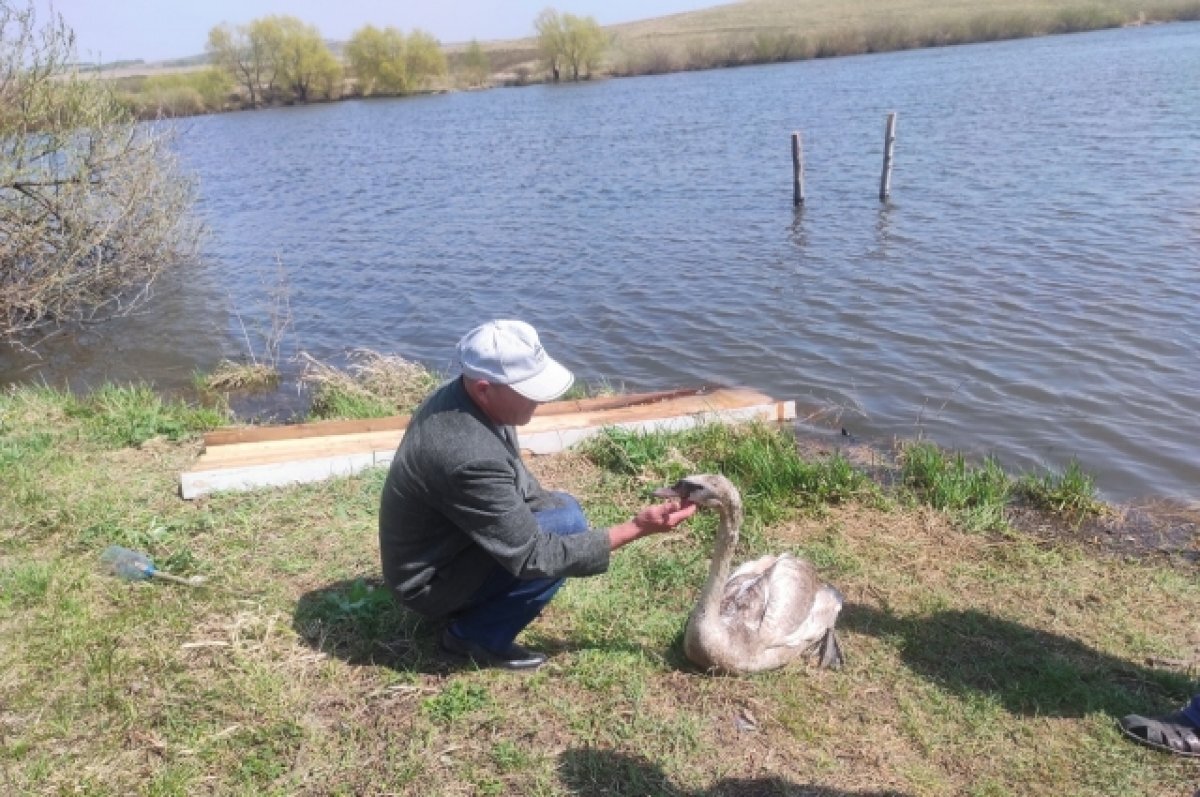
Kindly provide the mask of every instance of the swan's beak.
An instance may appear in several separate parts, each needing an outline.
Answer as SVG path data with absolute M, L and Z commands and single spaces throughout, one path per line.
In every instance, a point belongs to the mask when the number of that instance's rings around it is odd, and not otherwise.
M 678 481 L 672 486 L 655 490 L 653 494 L 659 498 L 676 499 L 680 501 L 682 508 L 694 504 L 701 506 L 714 506 L 715 504 L 707 499 L 711 497 L 705 486 L 685 478 Z
M 690 498 L 696 490 L 696 486 L 687 482 L 686 480 L 681 480 L 670 487 L 662 488 L 656 490 L 652 493 L 656 498 L 673 499 L 678 500 L 682 509 L 696 502 Z

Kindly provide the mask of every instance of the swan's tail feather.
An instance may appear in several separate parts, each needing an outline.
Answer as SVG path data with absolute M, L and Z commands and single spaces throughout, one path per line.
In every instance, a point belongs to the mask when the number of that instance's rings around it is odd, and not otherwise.
M 828 628 L 820 645 L 820 656 L 819 667 L 840 671 L 844 664 L 844 659 L 839 641 L 834 628 Z

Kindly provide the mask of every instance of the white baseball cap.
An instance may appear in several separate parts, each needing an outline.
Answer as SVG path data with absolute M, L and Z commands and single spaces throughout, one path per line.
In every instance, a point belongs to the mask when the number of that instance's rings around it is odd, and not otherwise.
M 463 376 L 508 386 L 526 398 L 540 402 L 552 401 L 565 393 L 573 383 L 574 377 L 570 371 L 546 353 L 534 328 L 523 321 L 508 319 L 494 319 L 474 328 L 461 339 L 456 349 Z

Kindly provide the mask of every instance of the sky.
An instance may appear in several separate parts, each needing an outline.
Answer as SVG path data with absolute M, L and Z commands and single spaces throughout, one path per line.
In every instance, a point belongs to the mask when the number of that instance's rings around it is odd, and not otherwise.
M 561 12 L 594 17 L 602 26 L 718 5 L 729 0 L 567 0 L 557 3 L 549 0 L 293 0 L 33 0 L 41 18 L 52 7 L 76 33 L 78 57 L 86 61 L 144 60 L 149 62 L 202 54 L 210 28 L 225 21 L 238 26 L 260 17 L 277 14 L 289 14 L 317 27 L 326 39 L 345 40 L 362 25 L 394 26 L 408 32 L 417 27 L 430 33 L 444 43 L 520 38 L 532 34 L 535 15 L 550 5 Z

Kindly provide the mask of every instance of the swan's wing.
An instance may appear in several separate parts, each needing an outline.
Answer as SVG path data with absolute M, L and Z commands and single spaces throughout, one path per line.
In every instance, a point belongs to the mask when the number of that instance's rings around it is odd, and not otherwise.
M 769 600 L 769 581 L 763 577 L 777 561 L 777 557 L 767 556 L 743 564 L 734 571 L 725 583 L 720 612 L 725 621 L 745 628 L 752 632 L 756 632 Z
M 843 604 L 843 596 L 834 588 L 825 584 L 815 594 L 810 610 L 802 623 L 789 634 L 779 643 L 791 647 L 801 647 L 814 648 L 834 626 Z
M 770 571 L 770 599 L 764 612 L 759 633 L 765 646 L 784 645 L 793 646 L 804 641 L 795 638 L 795 634 L 804 626 L 811 613 L 821 585 L 814 568 L 809 562 L 784 554 Z
M 779 557 L 764 557 L 739 567 L 727 582 L 720 613 L 725 621 L 755 635 L 762 646 L 789 644 L 788 639 L 802 624 L 809 613 L 819 586 L 812 565 L 785 554 Z

